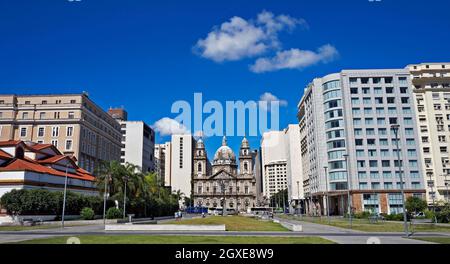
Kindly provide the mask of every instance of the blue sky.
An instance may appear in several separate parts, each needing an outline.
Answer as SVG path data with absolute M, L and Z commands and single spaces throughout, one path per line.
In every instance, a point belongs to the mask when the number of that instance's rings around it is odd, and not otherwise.
M 314 78 L 346 68 L 399 68 L 411 63 L 449 61 L 450 25 L 450 3 L 445 0 L 413 1 L 401 0 L 383 0 L 374 4 L 366 0 L 330 1 L 274 0 L 180 1 L 108 0 L 83 0 L 79 3 L 65 0 L 0 0 L 0 93 L 76 93 L 88 91 L 92 99 L 104 108 L 122 106 L 126 108 L 131 120 L 143 120 L 151 124 L 164 117 L 176 117 L 169 112 L 173 102 L 179 100 L 193 101 L 193 92 L 202 92 L 205 100 L 258 100 L 261 94 L 268 92 L 289 103 L 281 109 L 281 128 L 296 121 L 296 106 L 301 97 L 304 87 Z M 219 61 L 194 48 L 199 40 L 205 40 L 214 27 L 219 27 L 235 16 L 258 28 L 257 17 L 262 11 L 270 12 L 275 19 L 284 14 L 298 23 L 292 28 L 286 26 L 264 40 L 265 50 L 255 55 Z M 265 58 L 274 64 L 276 53 L 294 50 L 315 52 L 317 63 L 296 69 L 285 69 L 256 73 L 249 69 L 258 59 Z M 321 59 L 317 50 L 328 43 L 340 55 Z M 220 144 L 220 138 L 213 137 L 206 140 L 210 156 Z M 229 143 L 234 149 L 238 148 L 240 138 L 230 138 Z M 250 138 L 250 143 L 256 147 L 259 143 L 259 138 Z M 158 141 L 164 141 L 168 137 L 159 137 Z M 276 45 L 270 37 L 275 37 Z

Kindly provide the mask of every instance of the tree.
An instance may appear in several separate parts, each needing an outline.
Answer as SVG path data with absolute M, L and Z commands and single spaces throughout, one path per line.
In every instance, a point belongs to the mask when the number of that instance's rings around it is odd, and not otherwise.
M 414 212 L 415 213 L 417 213 L 423 211 L 427 208 L 427 202 L 418 197 L 410 197 L 406 200 L 405 207 L 406 209 L 410 214 Z

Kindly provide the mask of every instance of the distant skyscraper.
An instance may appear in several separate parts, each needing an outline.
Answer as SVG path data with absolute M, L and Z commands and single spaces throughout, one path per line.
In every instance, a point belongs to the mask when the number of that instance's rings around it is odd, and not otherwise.
M 304 187 L 309 213 L 319 213 L 326 214 L 326 205 L 328 200 L 331 214 L 342 215 L 347 212 L 348 205 L 347 192 L 350 187 L 353 208 L 357 211 L 371 211 L 381 213 L 399 213 L 403 211 L 400 192 L 400 176 L 397 166 L 401 165 L 405 191 L 407 196 L 417 195 L 422 197 L 425 191 L 422 173 L 421 154 L 417 148 L 418 134 L 409 72 L 403 69 L 393 70 L 350 70 L 316 79 L 307 87 L 299 106 L 298 114 L 301 132 L 301 147 L 304 181 Z M 401 160 L 400 165 L 397 159 L 397 151 L 394 125 L 399 125 L 399 141 Z M 348 155 L 348 167 L 344 156 Z
M 191 197 L 191 191 L 192 189 L 191 182 L 193 163 L 193 153 L 195 144 L 195 140 L 192 135 L 188 134 L 183 135 L 172 135 L 171 141 L 170 154 L 170 184 L 172 191 L 176 191 L 180 190 L 186 197 Z M 166 156 L 166 163 L 167 161 L 167 154 Z M 168 173 L 166 169 L 166 174 Z
M 269 197 L 283 190 L 288 190 L 288 200 L 291 210 L 300 208 L 299 204 L 303 198 L 303 182 L 301 158 L 300 129 L 298 124 L 296 125 L 290 125 L 282 131 L 273 131 L 264 133 L 261 142 L 261 154 L 263 190 L 264 196 Z

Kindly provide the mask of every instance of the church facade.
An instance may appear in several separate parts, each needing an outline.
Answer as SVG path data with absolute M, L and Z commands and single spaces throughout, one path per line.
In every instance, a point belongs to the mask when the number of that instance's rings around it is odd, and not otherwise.
M 226 137 L 222 139 L 222 146 L 216 151 L 212 164 L 210 164 L 206 153 L 204 144 L 202 140 L 198 140 L 194 151 L 192 183 L 194 204 L 198 206 L 210 208 L 225 208 L 225 210 L 232 210 L 236 212 L 245 212 L 249 209 L 256 206 L 256 180 L 254 172 L 254 158 L 251 152 L 248 140 L 244 137 L 241 144 L 239 152 L 239 157 L 238 161 L 235 154 L 229 146 L 228 148 Z

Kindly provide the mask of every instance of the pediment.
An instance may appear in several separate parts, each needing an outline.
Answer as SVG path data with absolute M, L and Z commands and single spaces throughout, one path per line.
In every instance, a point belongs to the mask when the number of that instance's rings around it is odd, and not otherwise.
M 233 180 L 237 178 L 236 176 L 222 169 L 222 170 L 219 171 L 211 176 L 210 179 L 219 180 Z

